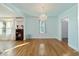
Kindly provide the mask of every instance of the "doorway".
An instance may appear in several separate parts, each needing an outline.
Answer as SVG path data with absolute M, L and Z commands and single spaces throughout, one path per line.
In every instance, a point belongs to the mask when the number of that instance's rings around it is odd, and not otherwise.
M 68 44 L 68 19 L 69 21 L 68 17 L 64 17 L 61 22 L 61 34 L 62 42 L 64 42 L 64 43 Z
M 24 21 L 23 17 L 16 17 L 15 23 L 16 31 L 15 30 L 16 41 L 20 40 L 24 40 Z

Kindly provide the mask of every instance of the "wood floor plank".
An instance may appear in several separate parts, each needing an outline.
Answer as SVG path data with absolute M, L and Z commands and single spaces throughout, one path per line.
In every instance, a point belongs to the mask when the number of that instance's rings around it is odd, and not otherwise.
M 26 44 L 24 45 L 19 47 L 18 47 L 8 51 L 1 55 L 3 55 L 6 56 L 4 55 L 9 56 L 11 55 L 16 56 L 79 56 L 79 52 L 76 51 L 68 46 L 67 44 L 56 39 L 32 39 L 34 40 L 22 41 L 0 41 L 0 51 L 1 49 L 4 51 L 1 51 L 2 53 L 7 50 L 17 46 L 23 44 Z M 24 43 L 29 43 L 27 44 Z

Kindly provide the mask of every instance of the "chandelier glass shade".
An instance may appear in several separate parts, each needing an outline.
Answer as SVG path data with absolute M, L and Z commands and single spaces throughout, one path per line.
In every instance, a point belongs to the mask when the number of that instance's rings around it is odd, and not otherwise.
M 43 14 L 40 15 L 40 20 L 43 21 L 47 20 L 47 15 Z

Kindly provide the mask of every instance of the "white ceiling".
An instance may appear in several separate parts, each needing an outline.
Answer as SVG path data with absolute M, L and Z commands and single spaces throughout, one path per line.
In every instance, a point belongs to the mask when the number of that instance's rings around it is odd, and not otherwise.
M 0 17 L 11 16 L 16 16 L 14 13 L 9 10 L 8 11 L 8 7 L 7 9 L 5 5 L 4 7 L 1 3 L 0 5 Z
M 20 8 L 18 9 L 22 11 L 22 12 L 31 16 L 39 16 L 39 15 L 44 13 L 48 15 L 49 16 L 57 16 L 61 13 L 75 5 L 78 5 L 75 3 L 14 3 L 16 4 L 11 4 L 13 5 L 17 8 Z

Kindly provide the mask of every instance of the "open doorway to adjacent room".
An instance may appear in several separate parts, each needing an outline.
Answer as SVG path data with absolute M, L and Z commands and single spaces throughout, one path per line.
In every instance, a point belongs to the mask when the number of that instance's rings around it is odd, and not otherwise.
M 68 19 L 69 21 L 68 17 L 64 17 L 63 19 L 62 17 L 61 24 L 61 37 L 62 41 L 68 44 Z

